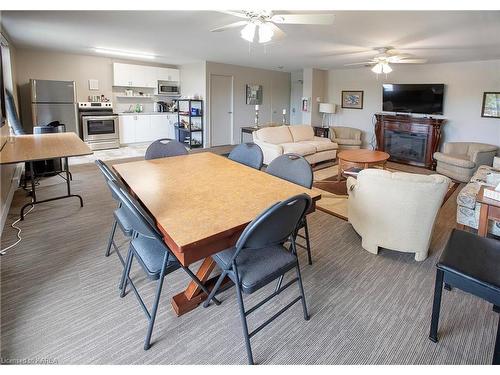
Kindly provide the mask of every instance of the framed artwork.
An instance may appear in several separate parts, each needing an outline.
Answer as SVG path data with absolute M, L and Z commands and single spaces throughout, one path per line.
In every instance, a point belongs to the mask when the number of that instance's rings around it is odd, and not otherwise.
M 246 104 L 253 105 L 258 105 L 262 104 L 262 85 L 255 85 L 247 84 L 246 87 Z
M 363 107 L 363 91 L 342 91 L 341 98 L 341 108 L 356 109 L 362 109 Z
M 488 118 L 500 118 L 500 92 L 484 92 L 483 96 L 482 109 L 481 116 Z

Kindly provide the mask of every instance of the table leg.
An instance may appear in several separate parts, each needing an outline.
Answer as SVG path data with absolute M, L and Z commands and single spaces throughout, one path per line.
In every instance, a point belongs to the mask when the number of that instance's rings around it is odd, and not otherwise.
M 30 169 L 31 190 L 31 192 L 32 202 L 25 204 L 21 209 L 20 216 L 20 220 L 23 221 L 24 219 L 24 210 L 28 207 L 33 206 L 36 202 L 37 204 L 35 183 L 34 168 L 33 161 L 29 161 Z
M 178 317 L 196 308 L 200 304 L 205 301 L 208 296 L 201 289 L 194 281 L 191 281 L 184 291 L 172 297 L 171 302 L 173 308 Z M 218 278 L 218 276 L 210 278 L 211 275 L 216 265 L 215 261 L 210 257 L 204 259 L 196 274 L 199 280 L 206 286 L 208 290 L 211 290 Z M 229 280 L 225 280 L 221 288 L 221 290 L 228 281 Z
M 341 159 L 339 159 L 338 166 L 338 170 L 337 181 L 339 182 L 341 181 L 342 171 L 342 163 Z
M 481 204 L 480 207 L 479 225 L 478 230 L 478 235 L 484 237 L 486 237 L 488 232 L 488 215 L 489 205 L 485 204 Z

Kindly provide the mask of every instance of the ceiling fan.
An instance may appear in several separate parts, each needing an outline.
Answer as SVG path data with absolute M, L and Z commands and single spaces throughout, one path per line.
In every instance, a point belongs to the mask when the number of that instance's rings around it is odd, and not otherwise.
M 283 38 L 286 34 L 275 24 L 302 24 L 325 25 L 331 25 L 333 22 L 333 14 L 275 14 L 271 11 L 223 11 L 226 13 L 244 19 L 221 27 L 210 30 L 213 32 L 220 32 L 235 28 L 242 27 L 240 34 L 242 38 L 250 42 L 254 42 L 258 33 L 258 43 L 266 43 L 272 40 L 272 38 L 278 39 Z
M 377 74 L 383 73 L 387 74 L 393 71 L 389 64 L 422 64 L 427 62 L 427 59 L 411 58 L 414 56 L 410 54 L 398 53 L 398 51 L 390 47 L 381 47 L 373 49 L 380 53 L 369 61 L 364 62 L 356 63 L 345 64 L 344 66 L 355 66 L 360 65 L 369 66 L 373 66 L 371 70 Z

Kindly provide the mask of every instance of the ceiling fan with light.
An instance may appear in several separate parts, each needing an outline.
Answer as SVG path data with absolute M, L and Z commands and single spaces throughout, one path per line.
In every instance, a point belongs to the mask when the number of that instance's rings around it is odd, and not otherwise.
M 241 37 L 249 42 L 255 42 L 257 33 L 259 44 L 270 42 L 274 37 L 275 40 L 282 38 L 286 35 L 276 24 L 301 24 L 324 25 L 331 25 L 333 22 L 333 14 L 275 14 L 271 11 L 243 11 L 239 12 L 233 11 L 223 11 L 226 13 L 244 19 L 221 27 L 210 30 L 213 32 L 218 32 L 225 31 L 230 29 L 242 27 L 240 33 Z
M 428 61 L 425 59 L 412 58 L 414 55 L 398 53 L 398 51 L 389 47 L 382 47 L 373 49 L 380 53 L 369 61 L 356 63 L 345 64 L 344 66 L 355 66 L 360 65 L 369 66 L 373 66 L 371 70 L 377 74 L 385 73 L 386 74 L 392 72 L 391 64 L 422 64 Z

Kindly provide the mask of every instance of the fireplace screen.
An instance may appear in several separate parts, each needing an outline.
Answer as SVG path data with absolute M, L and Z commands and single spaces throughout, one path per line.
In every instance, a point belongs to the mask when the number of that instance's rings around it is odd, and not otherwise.
M 392 159 L 396 159 L 408 161 L 425 162 L 427 139 L 427 135 L 423 134 L 406 133 L 386 130 L 384 139 L 385 145 L 385 151 L 390 154 Z

